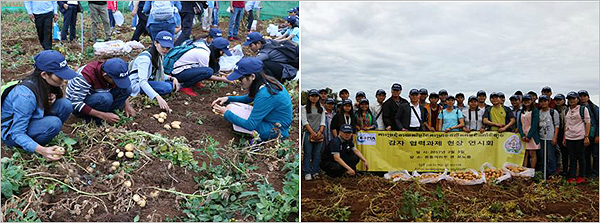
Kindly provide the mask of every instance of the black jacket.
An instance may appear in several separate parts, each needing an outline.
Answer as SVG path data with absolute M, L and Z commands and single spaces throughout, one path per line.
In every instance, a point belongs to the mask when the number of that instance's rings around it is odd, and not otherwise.
M 399 105 L 404 104 L 408 104 L 407 100 L 401 97 L 400 96 L 400 100 L 398 104 L 390 97 L 383 103 L 382 110 L 382 116 L 384 124 L 384 128 L 387 128 L 387 126 L 391 126 L 393 131 L 394 130 L 399 130 L 395 119 L 397 111 L 398 111 Z
M 332 121 L 330 127 L 331 130 L 336 130 L 338 133 L 339 135 L 340 128 L 345 122 L 343 113 L 337 113 L 332 119 Z M 354 113 L 353 112 L 350 116 L 350 125 L 352 126 L 354 134 L 357 131 L 356 129 L 357 121 L 356 117 Z
M 66 2 L 68 1 L 57 1 L 57 4 L 60 12 L 64 15 L 66 13 L 66 9 L 64 9 L 63 5 L 68 3 Z M 77 4 L 78 2 L 77 8 L 78 6 L 77 12 L 80 13 L 78 12 L 83 12 L 83 10 L 80 2 L 78 0 Z
M 410 103 L 405 103 L 400 105 L 400 107 L 397 112 L 395 118 L 398 130 L 407 129 L 409 128 L 412 114 L 414 113 L 412 110 Z M 419 105 L 419 107 L 421 114 L 419 118 L 420 120 L 420 124 L 421 130 L 425 130 L 423 131 L 429 130 L 425 128 L 423 124 L 428 122 L 428 115 L 427 111 L 423 105 Z

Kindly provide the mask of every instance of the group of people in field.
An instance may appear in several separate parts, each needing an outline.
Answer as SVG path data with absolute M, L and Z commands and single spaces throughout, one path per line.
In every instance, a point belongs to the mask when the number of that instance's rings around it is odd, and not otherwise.
M 283 51 L 272 45 L 279 45 L 282 41 L 294 46 L 293 40 L 272 40 L 265 38 L 258 32 L 251 32 L 243 44 L 258 55 L 245 57 L 238 61 L 234 70 L 227 76 L 220 76 L 219 59 L 223 56 L 231 56 L 229 42 L 218 28 L 210 28 L 205 36 L 192 38 L 182 36 L 176 37 L 173 28 L 179 14 L 174 8 L 180 9 L 189 2 L 166 2 L 145 2 L 143 12 L 148 15 L 148 29 L 151 35 L 152 43 L 148 49 L 142 52 L 129 62 L 117 57 L 92 61 L 74 70 L 68 66 L 64 56 L 55 50 L 47 49 L 37 54 L 34 59 L 34 71 L 22 80 L 14 81 L 3 87 L 2 95 L 1 128 L 2 142 L 8 146 L 18 146 L 31 153 L 39 153 L 48 160 L 58 160 L 65 153 L 54 146 L 46 146 L 60 131 L 63 125 L 71 114 L 87 122 L 102 123 L 113 123 L 121 121 L 117 111 L 122 110 L 127 117 L 136 116 L 136 110 L 130 103 L 130 98 L 142 94 L 157 102 L 159 107 L 166 112 L 173 112 L 165 97 L 175 92 L 180 92 L 190 97 L 198 96 L 192 87 L 203 88 L 206 80 L 219 81 L 231 84 L 238 79 L 244 89 L 248 90 L 247 95 L 219 97 L 208 106 L 224 116 L 226 120 L 249 131 L 256 131 L 262 141 L 277 137 L 288 138 L 293 117 L 291 97 L 282 82 L 295 78 L 297 68 Z M 242 118 L 237 110 L 231 109 L 233 102 L 252 104 L 251 112 L 247 118 Z M 33 8 L 42 7 L 41 2 L 32 2 Z M 291 21 L 291 15 L 286 21 L 294 24 L 297 20 Z
M 391 97 L 387 97 L 386 90 L 380 89 L 375 92 L 377 102 L 370 102 L 363 91 L 356 91 L 354 104 L 347 89 L 340 90 L 338 95 L 341 100 L 337 101 L 330 97 L 327 89 L 313 89 L 308 91 L 308 103 L 302 107 L 303 145 L 304 156 L 303 168 L 305 179 L 309 180 L 319 175 L 321 169 L 330 176 L 339 176 L 345 173 L 354 174 L 358 161 L 362 160 L 368 168 L 368 163 L 353 144 L 357 131 L 377 130 L 388 131 L 471 132 L 479 132 L 492 131 L 517 133 L 524 140 L 526 152 L 523 166 L 542 171 L 546 166 L 548 175 L 564 175 L 568 182 L 585 183 L 585 177 L 598 177 L 598 107 L 590 100 L 588 90 L 573 91 L 553 96 L 552 88 L 543 86 L 540 97 L 534 90 L 524 94 L 519 90 L 509 97 L 511 106 L 505 106 L 506 96 L 503 92 L 490 92 L 489 97 L 491 105 L 486 103 L 488 95 L 483 89 L 467 98 L 463 93 L 450 94 L 444 89 L 430 93 L 424 88 L 410 90 L 408 100 L 401 97 L 402 86 L 395 82 L 391 87 Z M 344 130 L 350 134 L 344 136 Z

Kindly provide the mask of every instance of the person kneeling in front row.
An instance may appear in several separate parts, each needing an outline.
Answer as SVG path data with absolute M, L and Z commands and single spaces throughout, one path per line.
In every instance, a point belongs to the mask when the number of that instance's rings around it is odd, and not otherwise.
M 349 175 L 356 175 L 356 166 L 361 159 L 364 164 L 365 170 L 368 170 L 369 164 L 362 154 L 354 145 L 352 138 L 353 130 L 351 125 L 343 124 L 340 128 L 340 133 L 338 137 L 333 138 L 328 147 L 324 149 L 321 165 L 321 169 L 325 171 L 328 176 L 335 177 L 342 176 L 345 172 Z

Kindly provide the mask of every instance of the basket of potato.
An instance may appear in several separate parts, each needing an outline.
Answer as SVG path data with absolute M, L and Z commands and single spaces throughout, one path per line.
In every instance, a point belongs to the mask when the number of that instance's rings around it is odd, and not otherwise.
M 468 170 L 460 171 L 455 171 L 450 173 L 449 176 L 449 180 L 458 184 L 463 185 L 473 185 L 480 184 L 484 182 L 484 178 L 476 171 L 472 169 L 466 169 Z
M 485 162 L 481 167 L 481 173 L 485 178 L 486 182 L 492 180 L 496 183 L 499 183 L 505 180 L 510 178 L 511 176 L 509 172 L 504 170 L 495 168 L 494 166 L 489 163 Z
M 501 169 L 507 172 L 509 172 L 512 177 L 524 177 L 529 178 L 533 177 L 535 173 L 535 169 L 529 168 L 524 167 L 516 164 L 506 162 Z
M 404 181 L 409 181 L 413 178 L 407 170 L 404 170 L 400 171 L 391 171 L 385 174 L 384 173 L 384 178 L 391 181 L 396 182 L 401 180 Z
M 436 183 L 447 178 L 447 170 L 446 170 L 442 173 L 433 173 L 431 172 L 420 174 L 415 170 L 413 173 L 413 177 L 420 181 L 418 182 L 425 183 Z

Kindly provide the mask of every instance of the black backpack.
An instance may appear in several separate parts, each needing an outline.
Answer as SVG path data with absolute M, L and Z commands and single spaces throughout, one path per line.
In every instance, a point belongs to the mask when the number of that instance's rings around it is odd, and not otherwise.
M 271 46 L 272 44 L 272 49 L 276 50 L 285 55 L 287 59 L 286 63 L 291 65 L 292 66 L 297 69 L 299 69 L 299 46 L 296 45 L 290 41 L 283 41 L 279 42 L 275 41 L 270 41 Z

